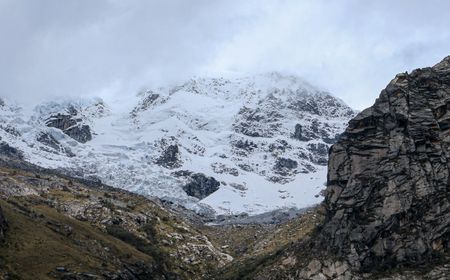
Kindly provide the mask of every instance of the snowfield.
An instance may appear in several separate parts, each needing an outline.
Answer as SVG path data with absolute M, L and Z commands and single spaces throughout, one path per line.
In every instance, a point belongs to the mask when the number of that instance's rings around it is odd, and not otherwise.
M 345 128 L 349 119 L 356 113 L 340 100 L 325 92 L 319 90 L 297 77 L 270 73 L 256 76 L 229 79 L 219 78 L 195 78 L 175 87 L 151 88 L 138 94 L 136 104 L 129 110 L 116 110 L 121 104 L 107 103 L 97 98 L 44 103 L 37 106 L 30 115 L 19 106 L 6 103 L 0 106 L 0 136 L 2 141 L 22 151 L 27 160 L 43 167 L 64 169 L 78 176 L 95 177 L 110 185 L 146 195 L 166 199 L 196 210 L 214 209 L 217 214 L 235 214 L 243 212 L 257 214 L 284 207 L 307 207 L 322 201 L 320 193 L 324 188 L 328 148 Z M 201 199 L 187 195 L 183 187 L 193 180 L 191 174 L 200 173 L 220 183 L 219 189 L 209 195 L 210 187 L 205 185 L 206 197 Z

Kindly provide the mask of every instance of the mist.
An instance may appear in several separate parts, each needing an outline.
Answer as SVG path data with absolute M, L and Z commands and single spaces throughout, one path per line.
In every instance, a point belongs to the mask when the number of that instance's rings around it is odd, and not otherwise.
M 382 88 L 398 73 L 435 64 L 450 53 L 450 19 L 447 12 L 450 8 L 449 1 L 324 1 L 252 0 L 248 1 L 204 0 L 129 1 L 107 0 L 88 1 L 70 0 L 61 1 L 55 0 L 0 0 L 0 52 L 3 60 L 0 66 L 0 96 L 26 103 L 33 104 L 50 98 L 99 96 L 106 99 L 133 96 L 142 88 L 181 82 L 193 76 L 211 75 L 218 76 L 236 73 L 247 75 L 269 71 L 278 71 L 298 75 L 339 97 L 356 109 L 362 109 L 372 104 Z

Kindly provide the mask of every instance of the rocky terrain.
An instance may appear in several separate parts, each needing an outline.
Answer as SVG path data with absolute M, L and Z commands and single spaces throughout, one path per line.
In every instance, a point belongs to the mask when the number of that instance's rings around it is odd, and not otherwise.
M 363 111 L 351 120 L 345 132 L 331 148 L 330 152 L 326 198 L 323 204 L 325 209 L 323 223 L 310 235 L 275 255 L 267 255 L 263 261 L 246 260 L 236 272 L 230 274 L 227 279 L 431 279 L 448 279 L 450 275 L 450 225 L 449 150 L 450 56 L 435 66 L 397 75 L 381 93 L 373 106 Z M 243 274 L 239 274 L 247 268 L 252 267 Z
M 350 280 L 384 279 L 389 280 L 418 279 L 442 280 L 450 277 L 450 179 L 449 149 L 450 139 L 450 56 L 435 66 L 397 75 L 381 93 L 375 104 L 352 119 L 344 133 L 335 139 L 322 137 L 320 142 L 307 140 L 320 124 L 312 120 L 310 129 L 305 130 L 303 125 L 295 125 L 290 141 L 303 141 L 317 153 L 322 153 L 330 142 L 336 141 L 329 151 L 327 187 L 323 204 L 306 209 L 284 209 L 258 215 L 238 214 L 213 216 L 181 206 L 173 201 L 146 197 L 102 184 L 97 178 L 73 177 L 63 172 L 42 168 L 26 162 L 27 150 L 19 150 L 5 142 L 0 143 L 0 279 L 69 279 L 242 279 L 271 280 L 277 279 Z M 164 151 L 154 159 L 183 183 L 180 188 L 203 202 L 222 187 L 222 182 L 204 173 L 191 171 L 184 162 L 181 151 L 186 147 L 175 143 L 162 140 Z M 252 138 L 232 144 L 248 152 L 257 150 L 261 143 L 258 139 L 270 139 L 272 131 L 280 128 L 276 121 L 258 122 L 269 115 L 277 117 L 276 113 L 260 115 L 257 109 L 242 109 L 238 112 L 256 127 L 247 126 L 240 122 L 233 122 L 233 129 Z M 271 162 L 277 178 L 287 178 L 303 164 L 282 153 Z M 148 94 L 145 101 L 131 112 L 140 127 L 146 125 L 137 118 L 158 100 L 161 94 Z M 234 177 L 235 169 L 217 164 L 213 167 Z M 233 188 L 243 192 L 247 186 L 235 184 Z M 199 95 L 202 91 L 189 84 L 189 88 Z M 13 128 L 5 126 L 11 136 L 16 133 Z M 83 122 L 75 124 L 82 132 Z M 316 166 L 322 164 L 315 156 Z M 308 105 L 301 110 L 313 110 Z M 250 152 L 241 157 L 253 157 Z
M 326 200 L 329 219 L 323 231 L 323 235 L 328 242 L 329 248 L 341 256 L 345 256 L 353 267 L 367 270 L 379 266 L 383 268 L 395 266 L 404 263 L 411 265 L 421 264 L 448 252 L 450 239 L 450 187 L 449 183 L 450 151 L 450 57 L 433 67 L 416 70 L 409 74 L 399 74 L 385 89 L 372 107 L 362 112 L 351 121 L 345 133 L 331 149 Z
M 152 200 L 118 189 L 111 188 L 96 181 L 82 180 L 53 171 L 40 168 L 22 161 L 17 161 L 2 156 L 0 160 L 0 256 L 0 279 L 206 279 L 214 270 L 231 262 L 233 258 L 217 245 L 212 243 L 206 235 L 199 230 L 198 222 L 187 219 L 188 215 L 182 215 L 175 209 L 168 208 L 160 201 Z
M 216 220 L 207 220 L 194 212 L 169 202 L 146 198 L 123 190 L 110 187 L 97 181 L 72 177 L 58 171 L 41 168 L 14 157 L 1 153 L 0 158 L 0 210 L 1 239 L 0 248 L 0 279 L 205 279 L 224 278 L 222 269 L 233 272 L 248 260 L 262 260 L 310 234 L 323 218 L 323 213 L 314 208 L 301 211 L 292 209 L 252 216 L 244 214 L 231 217 L 223 216 Z M 21 153 L 4 143 L 3 148 L 14 156 Z

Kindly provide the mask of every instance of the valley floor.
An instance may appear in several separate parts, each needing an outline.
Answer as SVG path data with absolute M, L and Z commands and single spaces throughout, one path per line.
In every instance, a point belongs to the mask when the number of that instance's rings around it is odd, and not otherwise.
M 234 277 L 233 272 L 243 261 L 266 258 L 311 232 L 321 217 L 316 210 L 309 210 L 299 219 L 289 220 L 278 224 L 262 223 L 214 225 L 206 225 L 202 219 L 191 211 L 168 207 L 161 202 L 102 185 L 97 182 L 83 181 L 24 163 L 0 161 L 0 206 L 7 222 L 7 228 L 0 252 L 0 279 L 210 279 L 227 270 L 230 277 Z

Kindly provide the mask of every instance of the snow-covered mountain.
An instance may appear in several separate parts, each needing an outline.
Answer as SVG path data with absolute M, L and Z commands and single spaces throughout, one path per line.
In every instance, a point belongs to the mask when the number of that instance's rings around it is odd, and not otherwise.
M 65 169 L 80 176 L 98 178 L 108 184 L 143 194 L 167 199 L 200 211 L 209 205 L 219 214 L 226 214 L 244 212 L 255 214 L 283 207 L 305 207 L 321 201 L 320 193 L 326 180 L 326 166 L 329 147 L 344 129 L 349 119 L 356 113 L 340 100 L 327 93 L 317 89 L 297 77 L 272 73 L 249 77 L 228 79 L 220 78 L 195 78 L 175 87 L 153 88 L 139 93 L 139 102 L 126 113 L 113 110 L 117 104 L 107 104 L 99 99 L 83 99 L 39 104 L 30 115 L 17 105 L 0 102 L 0 140 L 20 150 L 28 161 L 45 167 Z

